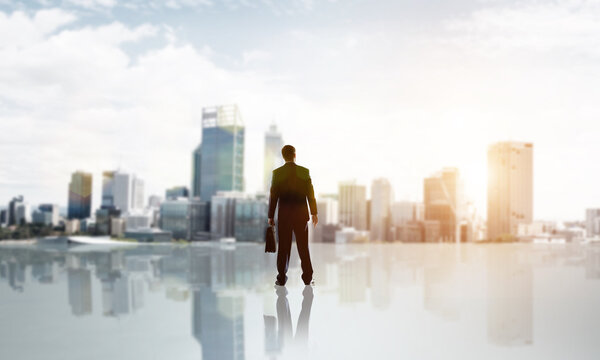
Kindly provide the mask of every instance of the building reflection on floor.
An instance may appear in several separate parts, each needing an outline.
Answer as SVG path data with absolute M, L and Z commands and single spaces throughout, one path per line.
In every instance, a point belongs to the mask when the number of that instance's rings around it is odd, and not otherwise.
M 301 308 L 290 308 L 287 288 L 273 288 L 275 257 L 264 253 L 260 245 L 203 244 L 191 246 L 134 246 L 130 248 L 101 251 L 75 247 L 67 249 L 12 248 L 0 247 L 0 280 L 15 292 L 26 294 L 28 283 L 32 281 L 51 286 L 66 282 L 68 305 L 74 317 L 92 316 L 94 307 L 99 307 L 101 316 L 108 318 L 123 318 L 146 307 L 145 297 L 160 294 L 171 301 L 191 303 L 191 334 L 201 346 L 202 360 L 246 359 L 248 327 L 245 323 L 248 311 L 259 311 L 262 316 L 264 328 L 251 330 L 264 334 L 264 357 L 273 358 L 293 354 L 301 358 L 310 354 L 311 340 L 309 332 L 313 298 L 317 307 L 321 298 L 336 298 L 337 307 L 351 307 L 361 303 L 383 313 L 394 307 L 405 289 L 420 290 L 423 310 L 439 321 L 455 323 L 471 311 L 468 299 L 485 298 L 487 310 L 487 328 L 482 328 L 490 344 L 503 347 L 530 346 L 535 344 L 534 321 L 534 303 L 535 271 L 557 267 L 581 268 L 587 281 L 600 279 L 600 248 L 564 245 L 562 249 L 546 246 L 525 249 L 523 245 L 505 246 L 468 245 L 461 248 L 449 245 L 339 246 L 313 245 L 313 255 L 317 278 L 317 288 L 303 287 Z M 298 259 L 294 258 L 291 265 L 289 288 L 302 288 Z M 252 294 L 265 299 L 265 308 L 275 308 L 275 313 L 249 307 L 245 300 Z M 92 292 L 101 291 L 101 303 L 94 304 Z M 292 313 L 299 313 L 294 333 Z M 335 305 L 326 311 L 336 311 Z

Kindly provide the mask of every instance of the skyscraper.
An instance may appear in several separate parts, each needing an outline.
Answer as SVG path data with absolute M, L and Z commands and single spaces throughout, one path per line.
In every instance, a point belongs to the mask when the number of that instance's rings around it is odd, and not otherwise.
M 586 210 L 586 235 L 588 238 L 595 237 L 600 234 L 600 208 L 591 208 Z
M 9 202 L 8 213 L 8 220 L 7 224 L 10 225 L 8 226 L 18 224 L 17 221 L 17 217 L 16 210 L 18 206 L 24 202 L 24 198 L 22 195 L 18 195 L 20 196 L 15 197 Z
M 204 201 L 209 201 L 219 191 L 243 191 L 244 187 L 243 181 L 244 163 L 244 148 L 245 130 L 238 107 L 234 105 L 225 105 L 203 109 L 202 120 L 202 142 L 199 148 L 194 153 L 193 188 L 200 190 L 200 198 Z
M 387 241 L 390 240 L 388 234 L 390 230 L 391 222 L 391 215 L 390 208 L 393 195 L 392 192 L 392 188 L 388 180 L 384 178 L 381 178 L 373 180 L 371 188 L 371 200 L 370 204 L 371 208 L 370 215 L 370 236 L 371 240 Z
M 77 171 L 72 174 L 69 186 L 68 211 L 68 219 L 82 219 L 89 218 L 91 214 L 92 184 L 92 174 L 79 171 Z
M 367 230 L 367 214 L 366 187 L 363 185 L 359 185 L 354 181 L 341 182 L 339 185 L 339 221 L 340 225 L 354 228 L 357 230 Z
M 264 155 L 264 191 L 269 192 L 271 183 L 272 171 L 283 164 L 283 158 L 281 152 L 283 145 L 282 135 L 277 130 L 277 126 L 273 123 L 265 134 Z
M 144 208 L 144 181 L 138 177 L 134 175 L 132 179 L 132 189 L 131 208 L 133 209 L 140 210 Z
M 144 206 L 144 183 L 142 179 L 138 178 L 134 175 L 116 170 L 118 171 L 107 171 L 103 172 L 103 181 L 102 206 L 107 207 L 113 206 L 118 209 L 124 214 L 136 209 L 142 209 Z
M 442 241 L 449 242 L 455 242 L 458 238 L 458 229 L 457 224 L 462 215 L 463 200 L 462 195 L 462 185 L 457 168 L 444 168 L 442 171 L 424 180 L 424 194 L 425 220 L 439 221 L 440 225 L 440 237 Z
M 201 171 L 201 163 L 202 155 L 201 157 L 202 144 L 199 144 L 193 152 L 192 157 L 192 178 L 191 191 L 193 197 L 200 197 L 201 193 L 201 181 L 200 177 Z
M 517 236 L 518 224 L 523 223 L 531 223 L 533 219 L 533 143 L 515 142 L 500 142 L 491 145 L 488 150 L 488 203 L 487 210 L 488 232 L 488 239 L 493 240 L 505 235 Z

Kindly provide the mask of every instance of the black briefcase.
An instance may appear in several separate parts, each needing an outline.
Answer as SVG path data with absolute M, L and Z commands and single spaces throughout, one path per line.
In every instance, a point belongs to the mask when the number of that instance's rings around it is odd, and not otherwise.
M 273 226 L 268 226 L 266 230 L 265 237 L 265 252 L 268 253 L 276 253 L 275 227 Z

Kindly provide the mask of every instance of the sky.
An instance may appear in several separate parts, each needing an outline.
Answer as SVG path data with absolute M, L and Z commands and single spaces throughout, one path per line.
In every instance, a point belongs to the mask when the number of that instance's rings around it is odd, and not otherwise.
M 599 166 L 600 148 L 600 1 L 458 1 L 180 0 L 70 0 L 0 1 L 0 204 L 21 193 L 32 204 L 51 202 L 66 206 L 70 173 L 80 169 L 94 174 L 92 207 L 100 206 L 102 171 L 119 168 L 145 179 L 146 195 L 163 194 L 166 187 L 191 184 L 192 150 L 201 142 L 201 108 L 218 104 L 238 104 L 246 127 L 245 180 L 247 192 L 261 189 L 264 133 L 274 121 L 283 134 L 284 142 L 295 145 L 298 163 L 309 168 L 317 194 L 335 192 L 339 181 L 354 179 L 369 187 L 373 178 L 389 178 L 397 200 L 422 200 L 422 179 L 446 167 L 457 167 L 464 180 L 466 194 L 483 217 L 486 211 L 487 147 L 496 141 L 525 141 L 534 143 L 534 218 L 542 220 L 583 220 L 586 207 L 600 207 Z

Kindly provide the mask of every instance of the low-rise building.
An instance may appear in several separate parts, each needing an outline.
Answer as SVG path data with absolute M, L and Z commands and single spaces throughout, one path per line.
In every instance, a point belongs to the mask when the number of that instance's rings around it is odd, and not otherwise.
M 154 228 L 138 228 L 134 230 L 128 230 L 124 233 L 125 238 L 137 240 L 139 242 L 170 242 L 172 238 L 172 234 L 170 231 L 166 231 Z

